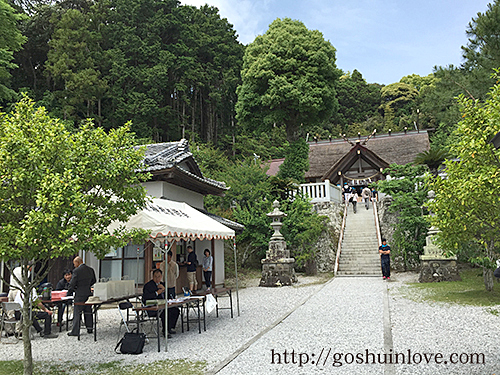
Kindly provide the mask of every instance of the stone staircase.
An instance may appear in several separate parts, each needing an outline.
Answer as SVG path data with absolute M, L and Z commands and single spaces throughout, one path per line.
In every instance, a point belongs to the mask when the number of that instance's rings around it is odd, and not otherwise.
M 357 214 L 353 213 L 352 205 L 349 206 L 341 249 L 342 249 L 339 261 L 337 276 L 381 276 L 380 256 L 378 252 L 378 244 L 372 203 L 367 211 L 363 203 L 357 203 Z

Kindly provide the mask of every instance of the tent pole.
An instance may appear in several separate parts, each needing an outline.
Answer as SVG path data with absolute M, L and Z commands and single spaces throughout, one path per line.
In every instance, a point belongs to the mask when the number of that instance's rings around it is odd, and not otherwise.
M 167 254 L 173 245 L 174 242 L 173 239 L 169 245 L 169 240 L 165 239 L 165 250 L 163 253 L 165 268 L 164 278 L 165 288 L 166 286 L 165 295 L 165 323 L 163 329 L 164 327 L 165 333 L 165 352 L 169 351 L 168 350 L 168 280 L 167 276 L 168 272 L 168 258 Z
M 2 293 L 4 288 L 4 277 L 5 273 L 3 272 L 5 271 L 4 268 L 5 268 L 4 261 L 1 261 L 0 266 L 1 267 L 0 274 L 0 293 Z
M 164 280 L 165 290 L 165 322 L 163 328 L 165 332 L 164 331 L 165 343 L 165 352 L 169 351 L 168 350 L 168 319 L 169 321 L 168 314 L 168 287 L 167 280 L 168 266 L 167 262 L 168 258 L 167 253 L 169 249 L 168 246 L 168 241 L 165 237 L 165 252 L 161 255 L 163 255 L 163 259 L 165 266 Z
M 233 240 L 234 258 L 235 268 L 236 284 L 236 288 L 237 306 L 237 311 L 239 317 L 240 315 L 239 298 L 238 279 L 237 263 L 236 248 L 236 240 L 234 236 Z

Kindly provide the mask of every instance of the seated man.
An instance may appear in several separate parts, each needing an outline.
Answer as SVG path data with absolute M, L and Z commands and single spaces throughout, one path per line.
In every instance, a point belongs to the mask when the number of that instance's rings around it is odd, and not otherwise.
M 52 311 L 45 307 L 38 299 L 35 293 L 35 290 L 33 290 L 32 298 L 33 302 L 33 319 L 32 323 L 37 333 L 39 333 L 41 337 L 46 338 L 57 338 L 59 335 L 51 333 L 52 316 Z M 22 293 L 18 293 L 15 300 L 22 308 L 24 303 Z M 44 320 L 44 327 L 43 331 L 38 321 L 39 320 Z
M 55 290 L 57 291 L 68 290 L 72 276 L 72 271 L 68 269 L 66 269 L 63 273 L 63 277 L 57 284 Z M 58 311 L 57 325 L 59 326 L 62 324 L 64 313 L 66 307 L 66 303 L 62 303 L 59 308 Z M 69 293 L 68 296 L 72 295 L 72 293 Z
M 162 271 L 159 269 L 155 269 L 153 272 L 153 279 L 148 282 L 144 285 L 143 292 L 143 301 L 145 305 L 147 300 L 165 299 L 165 285 L 162 281 Z M 172 308 L 168 308 L 168 338 L 171 338 L 170 334 L 175 334 L 175 329 L 180 312 L 179 308 L 175 307 L 170 307 Z M 165 311 L 164 310 L 160 312 L 160 319 L 162 326 L 162 334 L 164 334 Z M 148 311 L 148 316 L 156 316 L 156 311 Z

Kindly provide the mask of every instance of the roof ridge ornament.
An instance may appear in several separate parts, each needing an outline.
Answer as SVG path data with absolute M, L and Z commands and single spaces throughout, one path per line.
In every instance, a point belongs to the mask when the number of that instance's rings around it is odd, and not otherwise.
M 355 144 L 346 137 L 346 134 L 344 134 L 340 133 L 340 136 L 347 142 L 353 146 L 355 146 Z
M 374 129 L 372 133 L 362 142 L 362 145 L 366 145 L 366 144 L 370 139 L 371 137 L 375 136 L 376 132 L 376 129 Z
M 189 143 L 187 139 L 183 138 L 178 142 L 178 146 L 177 147 L 179 151 L 187 152 L 191 151 L 189 149 Z

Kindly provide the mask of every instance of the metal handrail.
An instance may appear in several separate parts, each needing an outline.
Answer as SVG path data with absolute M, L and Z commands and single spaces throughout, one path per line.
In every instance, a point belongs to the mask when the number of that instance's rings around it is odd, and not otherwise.
M 346 219 L 348 208 L 348 204 L 345 204 L 343 219 L 340 232 L 336 257 L 334 269 L 334 276 L 336 276 L 338 270 L 339 260 L 341 252 L 342 241 L 343 239 L 346 221 Z

